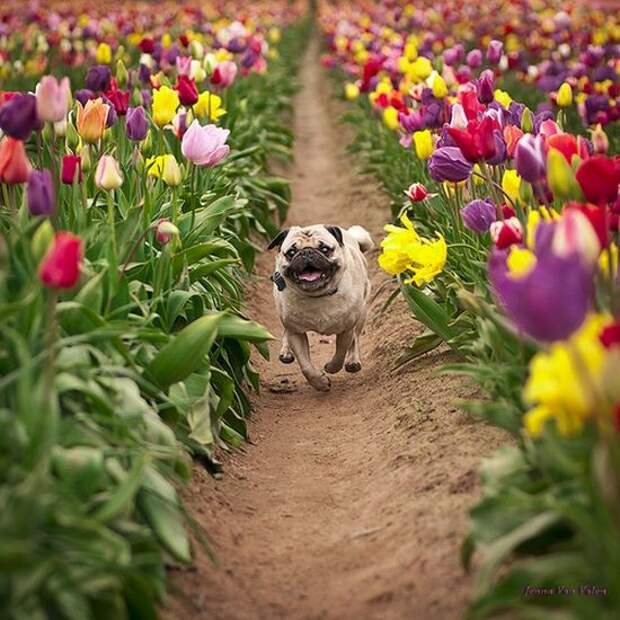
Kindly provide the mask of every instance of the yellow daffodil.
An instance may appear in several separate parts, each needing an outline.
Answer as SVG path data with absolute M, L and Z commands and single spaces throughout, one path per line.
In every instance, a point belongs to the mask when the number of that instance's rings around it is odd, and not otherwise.
M 159 89 L 154 91 L 152 104 L 153 120 L 159 127 L 163 127 L 171 122 L 175 115 L 176 111 L 180 104 L 180 100 L 177 91 L 167 86 L 161 86 Z
M 444 239 L 441 235 L 435 240 L 426 239 L 419 236 L 407 215 L 403 214 L 400 219 L 403 226 L 387 225 L 384 229 L 388 234 L 381 244 L 382 252 L 378 260 L 380 267 L 390 275 L 397 275 L 402 273 L 409 272 L 410 276 L 403 281 L 407 284 L 414 283 L 419 287 L 432 281 L 434 277 L 443 271 L 447 257 L 447 246 Z
M 226 110 L 222 107 L 222 100 L 219 96 L 208 91 L 205 91 L 200 94 L 197 102 L 193 107 L 195 115 L 200 119 L 207 119 L 211 121 L 217 121 L 222 115 L 226 114 Z

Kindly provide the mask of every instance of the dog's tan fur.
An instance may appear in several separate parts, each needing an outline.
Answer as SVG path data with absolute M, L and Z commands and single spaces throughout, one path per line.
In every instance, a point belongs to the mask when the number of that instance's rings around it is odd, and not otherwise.
M 307 381 L 317 390 L 327 391 L 331 388 L 328 374 L 338 373 L 344 367 L 349 372 L 358 372 L 361 368 L 359 340 L 366 318 L 370 287 L 364 253 L 374 245 L 370 236 L 362 227 L 355 226 L 347 230 L 321 225 L 294 227 L 274 240 L 270 247 L 280 246 L 275 263 L 276 273 L 282 274 L 286 286 L 280 291 L 274 284 L 274 293 L 277 309 L 284 328 L 280 358 L 285 363 L 291 363 L 296 358 Z M 319 290 L 311 290 L 289 273 L 291 261 L 290 250 L 299 251 L 304 249 L 326 252 L 331 275 Z M 332 358 L 321 371 L 313 365 L 310 355 L 307 331 L 328 335 L 336 335 L 336 350 Z

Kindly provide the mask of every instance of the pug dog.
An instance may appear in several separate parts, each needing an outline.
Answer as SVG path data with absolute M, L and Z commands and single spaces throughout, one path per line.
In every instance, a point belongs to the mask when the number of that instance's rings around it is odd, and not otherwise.
M 284 330 L 279 360 L 286 364 L 298 361 L 301 371 L 311 386 L 320 391 L 328 391 L 331 386 L 328 374 L 338 373 L 343 367 L 350 373 L 361 371 L 359 339 L 366 319 L 370 289 L 365 254 L 374 245 L 369 233 L 362 227 L 356 226 L 346 229 L 336 226 L 312 225 L 303 227 L 296 226 L 282 231 L 269 243 L 268 250 L 278 248 L 273 276 L 275 302 Z M 331 360 L 320 370 L 312 364 L 307 334 L 310 330 L 323 335 L 336 335 L 336 350 Z

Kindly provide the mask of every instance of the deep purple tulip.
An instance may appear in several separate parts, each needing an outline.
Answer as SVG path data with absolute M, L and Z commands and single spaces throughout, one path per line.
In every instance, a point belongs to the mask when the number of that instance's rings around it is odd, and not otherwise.
M 33 215 L 49 216 L 55 211 L 55 200 L 52 176 L 49 170 L 33 170 L 29 175 L 27 183 L 27 202 L 29 211 Z
M 125 127 L 127 136 L 134 141 L 140 141 L 145 139 L 148 131 L 148 123 L 143 106 L 139 106 L 137 107 L 129 107 L 127 111 Z
M 76 91 L 74 95 L 76 100 L 80 102 L 84 107 L 88 100 L 95 99 L 96 97 L 95 93 L 88 89 L 81 89 Z
M 115 107 L 111 100 L 105 96 L 100 96 L 103 102 L 108 105 L 108 112 L 106 120 L 106 128 L 110 128 L 112 126 L 116 123 L 118 119 L 118 115 L 115 109 Z
M 487 104 L 491 103 L 494 99 L 494 92 L 493 75 L 491 71 L 485 71 L 480 77 L 478 81 L 478 98 L 481 103 Z
M 140 63 L 138 71 L 138 76 L 140 81 L 146 84 L 150 84 L 151 72 L 149 68 L 146 64 Z
M 495 204 L 489 199 L 482 200 L 478 199 L 470 202 L 460 210 L 461 217 L 465 226 L 472 231 L 482 234 L 488 231 L 491 225 L 497 218 L 497 210 Z
M 488 46 L 487 51 L 487 60 L 492 64 L 498 64 L 501 58 L 503 49 L 503 42 L 496 40 L 491 40 Z
M 29 94 L 16 96 L 0 107 L 0 128 L 4 133 L 13 138 L 22 141 L 27 141 L 33 131 L 41 129 L 42 125 L 38 118 L 36 110 L 36 96 Z
M 468 179 L 473 169 L 472 164 L 465 159 L 459 147 L 443 147 L 436 150 L 430 158 L 428 167 L 430 176 L 435 180 L 439 182 L 449 181 L 452 182 L 458 182 Z
M 521 125 L 521 120 L 523 112 L 525 108 L 524 104 L 518 102 L 512 101 L 509 106 L 507 114 L 506 122 L 509 124 L 515 125 L 519 128 Z
M 400 112 L 398 116 L 400 124 L 403 130 L 407 133 L 413 133 L 424 128 L 424 121 L 422 116 L 420 112 L 416 111 L 412 111 L 411 113 L 407 114 Z
M 525 134 L 519 140 L 514 153 L 514 160 L 516 169 L 520 176 L 526 181 L 532 184 L 536 184 L 540 181 L 545 178 L 546 170 L 546 158 L 544 148 L 544 138 L 540 135 Z
M 97 65 L 90 68 L 87 74 L 85 83 L 87 89 L 98 92 L 106 91 L 110 88 L 111 75 L 111 71 L 109 67 L 105 65 Z
M 522 332 L 539 341 L 550 342 L 565 339 L 581 326 L 590 307 L 593 286 L 592 269 L 587 266 L 577 252 L 566 257 L 557 256 L 551 250 L 551 237 L 545 229 L 554 225 L 541 225 L 537 231 L 536 264 L 528 274 L 518 277 L 509 274 L 506 264 L 507 252 L 495 250 L 491 253 L 488 266 L 488 271 L 494 294 L 508 316 Z M 546 238 L 544 243 L 539 242 L 540 238 Z

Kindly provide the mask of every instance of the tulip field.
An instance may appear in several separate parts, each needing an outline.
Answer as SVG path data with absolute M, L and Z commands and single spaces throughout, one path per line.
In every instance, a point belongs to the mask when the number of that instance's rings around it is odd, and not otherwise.
M 260 252 L 285 223 L 292 193 L 286 171 L 295 137 L 290 127 L 296 73 L 310 35 L 320 38 L 322 79 L 330 82 L 355 136 L 347 150 L 362 169 L 379 180 L 392 203 L 376 260 L 389 283 L 426 330 L 418 336 L 403 334 L 404 358 L 412 364 L 439 347 L 452 349 L 455 360 L 444 369 L 478 385 L 480 397 L 458 403 L 469 414 L 507 432 L 504 445 L 480 465 L 481 494 L 472 509 L 460 561 L 475 583 L 464 617 L 617 618 L 620 608 L 620 22 L 617 4 L 537 0 L 340 2 L 321 0 L 313 7 L 300 0 L 122 2 L 5 0 L 0 8 L 0 617 L 14 619 L 157 618 L 167 599 L 167 570 L 191 566 L 195 547 L 210 548 L 209 537 L 179 499 L 195 465 L 220 474 L 220 456 L 245 445 L 252 396 L 262 384 L 252 360 L 269 357 L 270 332 L 247 312 L 245 290 Z

